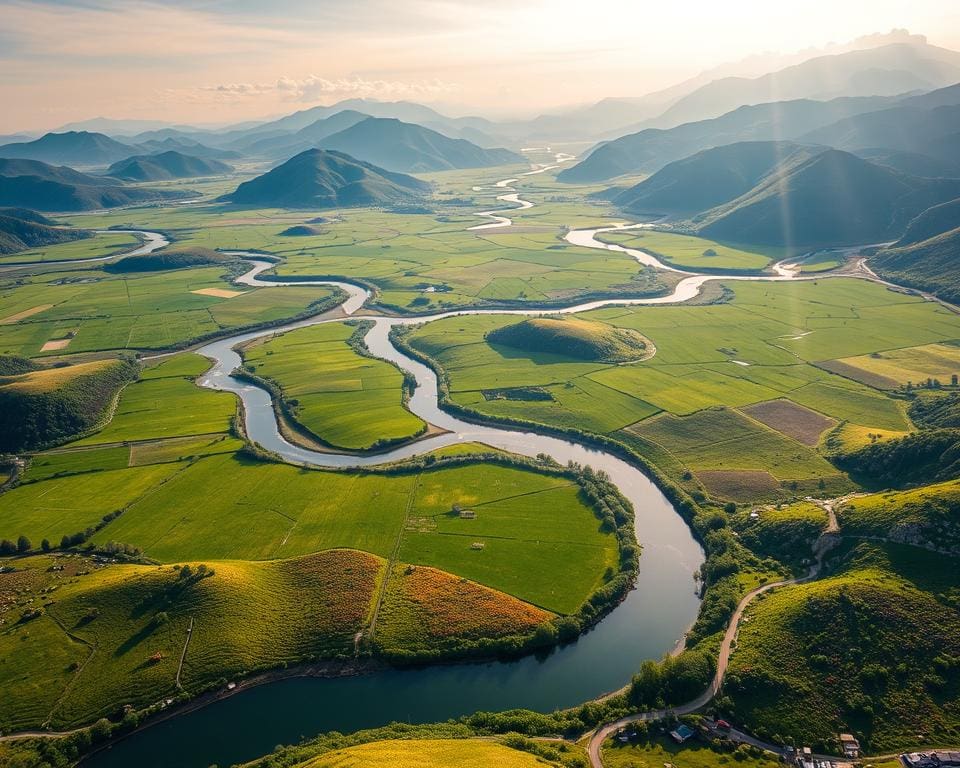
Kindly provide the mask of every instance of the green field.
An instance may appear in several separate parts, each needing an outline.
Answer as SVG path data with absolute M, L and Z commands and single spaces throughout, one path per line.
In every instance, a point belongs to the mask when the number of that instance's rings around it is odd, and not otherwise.
M 447 740 L 431 739 L 378 741 L 333 751 L 299 764 L 296 768 L 479 768 L 483 766 L 497 766 L 501 768 L 536 768 L 540 766 L 555 766 L 559 764 L 545 761 L 533 755 L 513 749 L 490 740 L 470 739 Z
M 312 304 L 332 295 L 328 288 L 312 287 L 243 289 L 239 295 L 228 298 L 198 294 L 194 291 L 214 288 L 233 289 L 223 278 L 228 274 L 223 267 L 181 269 L 168 272 L 115 275 L 93 268 L 46 272 L 23 278 L 0 276 L 0 304 L 4 305 L 0 322 L 0 354 L 16 354 L 30 357 L 40 354 L 60 354 L 119 349 L 160 349 L 230 328 L 278 320 L 304 313 Z M 49 342 L 69 338 L 69 344 L 45 351 L 41 348 Z
M 426 431 L 426 424 L 403 407 L 403 375 L 395 366 L 384 361 L 359 354 L 348 342 L 357 332 L 364 333 L 353 324 L 332 323 L 296 330 L 244 350 L 245 367 L 251 372 L 272 382 L 278 386 L 295 421 L 326 444 L 340 448 L 360 450 L 411 438 Z
M 735 247 L 704 238 L 653 230 L 630 230 L 623 232 L 604 232 L 597 238 L 602 241 L 649 252 L 670 266 L 690 271 L 721 272 L 761 272 L 775 259 L 782 258 L 783 254 Z
M 0 256 L 0 265 L 15 263 L 33 263 L 42 264 L 43 262 L 54 261 L 97 258 L 123 253 L 137 247 L 140 241 L 135 235 L 128 233 L 101 233 L 89 238 L 23 251 L 13 254 Z
M 665 736 L 651 736 L 647 735 L 624 744 L 612 738 L 603 744 L 602 753 L 604 765 L 613 768 L 663 768 L 666 764 L 678 768 L 719 768 L 734 762 L 747 768 L 773 768 L 779 763 L 771 757 L 757 757 L 748 753 L 744 750 L 732 757 L 696 740 L 692 740 L 683 745 L 678 745 Z

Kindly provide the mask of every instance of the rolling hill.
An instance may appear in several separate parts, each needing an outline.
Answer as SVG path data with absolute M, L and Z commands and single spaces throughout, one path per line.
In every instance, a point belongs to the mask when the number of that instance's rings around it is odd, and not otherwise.
M 548 353 L 585 360 L 611 362 L 625 362 L 642 358 L 647 351 L 647 340 L 639 333 L 631 329 L 619 328 L 601 322 L 563 318 L 532 318 L 517 323 L 497 328 L 487 334 L 486 339 L 491 343 L 510 347 L 530 353 Z
M 107 165 L 136 153 L 136 149 L 130 145 L 119 142 L 103 134 L 83 131 L 72 131 L 64 133 L 49 133 L 33 141 L 7 144 L 0 147 L 0 158 L 17 158 L 37 160 L 47 163 L 86 166 L 98 166 Z
M 54 226 L 54 222 L 33 211 L 19 208 L 0 208 L 0 254 L 12 254 L 28 249 L 91 237 L 92 233 L 86 230 L 59 228 Z
M 314 208 L 364 206 L 386 206 L 418 200 L 430 191 L 430 185 L 407 175 L 388 171 L 340 152 L 317 149 L 312 149 L 303 152 L 268 172 L 240 185 L 234 192 L 221 199 L 238 204 Z
M 616 197 L 616 202 L 632 213 L 667 214 L 686 219 L 681 225 L 704 236 L 722 241 L 778 246 L 811 247 L 874 243 L 899 237 L 913 218 L 932 206 L 960 196 L 960 181 L 914 177 L 867 161 L 847 152 L 780 142 L 746 142 L 711 149 L 672 164 Z
M 960 259 L 960 199 L 932 207 L 912 221 L 901 239 L 892 246 L 879 251 L 868 263 L 881 276 L 898 283 L 933 293 L 945 300 L 956 303 L 960 301 L 960 275 L 957 270 Z
M 221 175 L 233 172 L 233 167 L 216 160 L 207 160 L 172 150 L 153 155 L 140 155 L 129 157 L 111 165 L 107 172 L 108 176 L 126 181 L 142 182 Z
M 391 118 L 370 117 L 323 139 L 320 143 L 321 147 L 342 152 L 390 170 L 408 173 L 494 166 L 524 161 L 522 157 L 506 149 L 485 149 L 463 139 L 452 139 L 428 128 Z
M 126 187 L 119 184 L 116 180 L 82 173 L 67 167 L 55 167 L 39 161 L 0 159 L 0 205 L 27 208 L 42 211 L 76 211 L 100 209 L 168 199 L 178 199 L 190 195 L 187 191 L 160 190 L 138 187 Z
M 804 99 L 740 107 L 720 117 L 685 124 L 669 129 L 646 129 L 599 145 L 581 162 L 561 172 L 557 179 L 570 183 L 588 183 L 605 180 L 629 173 L 653 173 L 669 163 L 705 149 L 742 141 L 790 140 L 854 114 L 881 109 L 891 104 L 893 100 L 880 97 L 863 98 L 839 98 L 823 102 Z

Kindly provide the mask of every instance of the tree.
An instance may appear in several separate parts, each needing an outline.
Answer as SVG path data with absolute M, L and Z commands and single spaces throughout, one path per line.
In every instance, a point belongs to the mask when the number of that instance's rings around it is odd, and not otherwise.
M 11 540 L 7 539 L 3 539 L 0 543 L 0 555 L 11 555 L 16 553 L 16 545 Z
M 32 544 L 30 540 L 24 535 L 20 535 L 17 541 L 17 550 L 19 553 L 23 553 L 27 552 L 32 549 Z
M 43 552 L 49 552 L 52 547 L 50 542 L 48 539 L 44 538 L 41 543 L 41 548 Z

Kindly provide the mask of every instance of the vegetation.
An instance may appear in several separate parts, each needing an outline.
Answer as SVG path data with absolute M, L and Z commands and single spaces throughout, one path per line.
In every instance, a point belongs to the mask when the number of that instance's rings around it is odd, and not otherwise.
M 652 254 L 665 263 L 676 268 L 703 273 L 758 273 L 770 264 L 771 258 L 769 254 L 734 247 L 703 238 L 676 233 L 645 229 L 603 233 L 598 237 L 601 241 L 641 250 Z
M 414 768 L 467 768 L 480 765 L 497 765 L 506 768 L 533 768 L 544 765 L 558 765 L 553 762 L 547 763 L 534 755 L 510 748 L 501 743 L 477 740 L 455 740 L 406 739 L 397 741 L 383 740 L 332 751 L 302 764 L 302 768 L 331 768 L 343 766 L 363 768 L 376 766 Z
M 591 361 L 613 363 L 637 361 L 647 355 L 648 341 L 636 330 L 619 328 L 599 322 L 567 318 L 531 318 L 512 325 L 501 326 L 487 333 L 487 341 L 492 344 L 506 346 L 533 354 L 545 353 Z
M 0 378 L 0 451 L 13 452 L 35 449 L 74 438 L 98 425 L 109 413 L 121 388 L 137 378 L 139 366 L 131 360 L 99 360 L 60 367 L 38 369 Z M 10 362 L 4 368 L 11 370 Z
M 403 374 L 392 364 L 369 356 L 363 343 L 363 338 L 371 324 L 327 323 L 293 331 L 247 348 L 243 351 L 245 370 L 266 382 L 279 397 L 282 413 L 324 444 L 354 450 L 379 449 L 417 436 L 426 432 L 427 424 L 404 408 L 404 400 L 409 390 Z
M 953 429 L 934 429 L 913 433 L 900 437 L 869 444 L 850 453 L 836 457 L 837 464 L 875 486 L 902 486 L 910 484 L 933 482 L 960 476 L 960 431 Z
M 86 230 L 58 228 L 54 227 L 54 222 L 35 212 L 20 208 L 0 208 L 0 254 L 11 254 L 34 248 L 92 237 L 92 233 Z
M 707 744 L 697 740 L 692 740 L 682 745 L 678 745 L 665 735 L 657 734 L 663 727 L 653 725 L 648 728 L 644 722 L 636 728 L 637 735 L 624 744 L 614 738 L 603 744 L 603 764 L 615 768 L 661 768 L 665 763 L 681 768 L 719 768 L 733 761 L 745 768 L 773 768 L 779 763 L 769 755 L 761 750 L 743 745 L 739 747 L 731 742 L 721 741 Z
M 835 574 L 815 582 L 778 590 L 751 608 L 749 622 L 742 625 L 720 704 L 739 722 L 749 723 L 757 737 L 797 744 L 811 744 L 818 752 L 832 747 L 838 731 L 856 734 L 866 750 L 881 753 L 921 743 L 953 743 L 960 735 L 956 714 L 960 649 L 960 614 L 957 609 L 957 569 L 952 557 L 936 558 L 918 548 L 864 543 L 845 550 Z
M 228 256 L 209 249 L 197 247 L 181 248 L 174 247 L 164 249 L 157 253 L 138 256 L 129 256 L 104 267 L 105 272 L 117 274 L 160 271 L 197 266 L 221 264 L 232 259 Z
M 233 168 L 225 163 L 212 159 L 203 159 L 171 150 L 151 155 L 134 155 L 111 165 L 107 172 L 108 176 L 126 181 L 141 182 L 220 175 L 233 172 Z

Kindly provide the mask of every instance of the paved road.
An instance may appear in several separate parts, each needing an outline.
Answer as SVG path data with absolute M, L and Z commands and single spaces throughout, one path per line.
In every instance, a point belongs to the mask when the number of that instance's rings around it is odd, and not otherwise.
M 737 636 L 740 622 L 746 609 L 755 598 L 777 587 L 802 583 L 816 578 L 820 569 L 819 560 L 805 577 L 768 583 L 753 590 L 743 597 L 731 618 L 723 638 L 717 662 L 717 667 L 713 680 L 704 692 L 692 701 L 673 707 L 630 715 L 613 722 L 598 727 L 591 736 L 588 747 L 588 755 L 593 768 L 602 768 L 601 748 L 605 740 L 622 728 L 634 722 L 659 720 L 671 715 L 680 715 L 689 714 L 703 708 L 715 697 L 721 686 L 728 667 L 732 648 Z M 744 742 L 765 749 L 777 750 L 774 746 L 758 741 L 747 735 L 737 732 L 737 736 Z

